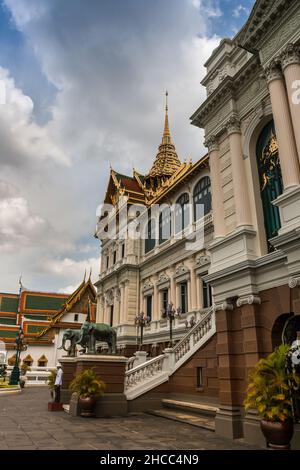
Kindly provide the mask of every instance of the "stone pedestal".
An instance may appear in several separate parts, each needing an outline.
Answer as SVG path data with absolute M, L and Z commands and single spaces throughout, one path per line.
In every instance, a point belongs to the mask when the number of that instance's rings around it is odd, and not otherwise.
M 220 405 L 219 411 L 217 412 L 215 420 L 215 430 L 216 434 L 224 437 L 234 439 L 243 437 L 243 426 L 241 413 L 241 409 L 238 407 Z
M 278 206 L 280 213 L 280 217 L 282 226 L 279 231 L 279 235 L 282 235 L 294 229 L 298 229 L 300 225 L 300 185 L 293 188 L 285 191 L 274 202 L 273 200 L 273 205 Z
M 118 416 L 127 414 L 127 401 L 124 393 L 125 373 L 125 367 L 128 359 L 123 356 L 86 355 L 85 355 L 72 358 L 63 358 L 59 360 L 62 365 L 63 371 L 62 388 L 61 395 L 63 403 L 70 403 L 70 414 L 79 416 L 80 412 L 78 398 L 75 394 L 71 397 L 69 386 L 74 377 L 79 373 L 88 369 L 93 369 L 98 377 L 105 382 L 106 386 L 105 394 L 98 399 L 96 406 L 95 413 L 96 417 Z
M 136 351 L 134 354 L 134 355 L 136 358 L 135 362 L 134 363 L 134 367 L 135 367 L 142 364 L 146 362 L 147 358 L 147 352 L 145 351 Z
M 240 227 L 224 238 L 215 240 L 210 244 L 209 248 L 211 255 L 211 266 L 209 272 L 209 274 L 225 269 L 239 263 L 250 260 L 255 260 L 257 257 L 255 243 L 256 231 L 248 227 Z

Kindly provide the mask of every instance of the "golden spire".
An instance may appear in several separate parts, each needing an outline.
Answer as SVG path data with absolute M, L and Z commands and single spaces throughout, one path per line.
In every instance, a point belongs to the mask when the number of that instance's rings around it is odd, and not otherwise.
M 168 112 L 168 92 L 166 91 L 165 118 L 164 130 L 163 132 L 162 141 L 159 147 L 157 155 L 155 160 L 149 173 L 149 176 L 152 178 L 158 177 L 163 179 L 168 178 L 174 174 L 178 169 L 182 165 L 178 157 L 175 146 L 172 141 L 169 127 Z
M 171 137 L 170 133 L 168 115 L 168 91 L 166 91 L 166 96 L 165 115 L 165 122 L 162 141 L 163 144 L 167 144 L 171 141 Z

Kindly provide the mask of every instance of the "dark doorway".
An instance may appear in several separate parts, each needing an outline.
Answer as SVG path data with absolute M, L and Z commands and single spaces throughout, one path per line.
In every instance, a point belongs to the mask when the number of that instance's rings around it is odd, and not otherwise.
M 269 240 L 277 235 L 281 225 L 279 209 L 271 203 L 283 192 L 283 186 L 277 142 L 275 132 L 273 119 L 265 126 L 257 140 L 256 150 L 256 154 L 259 177 L 260 185 L 260 193 L 262 202 L 264 217 L 264 222 L 269 251 L 272 251 L 273 247 L 269 242 Z

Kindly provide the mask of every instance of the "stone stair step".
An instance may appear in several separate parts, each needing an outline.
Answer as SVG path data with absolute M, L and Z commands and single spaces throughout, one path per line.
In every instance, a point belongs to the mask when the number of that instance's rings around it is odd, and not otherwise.
M 149 410 L 148 412 L 149 414 L 180 422 L 201 428 L 206 429 L 210 431 L 215 431 L 215 424 L 214 419 L 210 419 L 206 417 L 201 416 L 183 412 L 172 410 L 162 409 L 157 410 Z
M 67 413 L 69 414 L 70 410 L 70 405 L 68 404 L 64 404 L 63 406 L 63 410 Z
M 184 410 L 188 413 L 190 412 L 211 417 L 215 417 L 218 410 L 217 406 L 211 404 L 200 402 L 202 403 L 181 400 L 171 399 L 163 399 L 162 404 L 163 408 L 170 408 L 176 410 Z

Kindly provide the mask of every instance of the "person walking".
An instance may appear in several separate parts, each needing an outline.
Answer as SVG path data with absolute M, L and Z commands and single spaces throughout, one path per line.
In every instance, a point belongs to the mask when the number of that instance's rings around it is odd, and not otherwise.
M 57 367 L 57 372 L 55 380 L 55 401 L 56 403 L 60 403 L 60 394 L 62 382 L 62 377 L 63 373 L 61 365 L 58 364 Z

